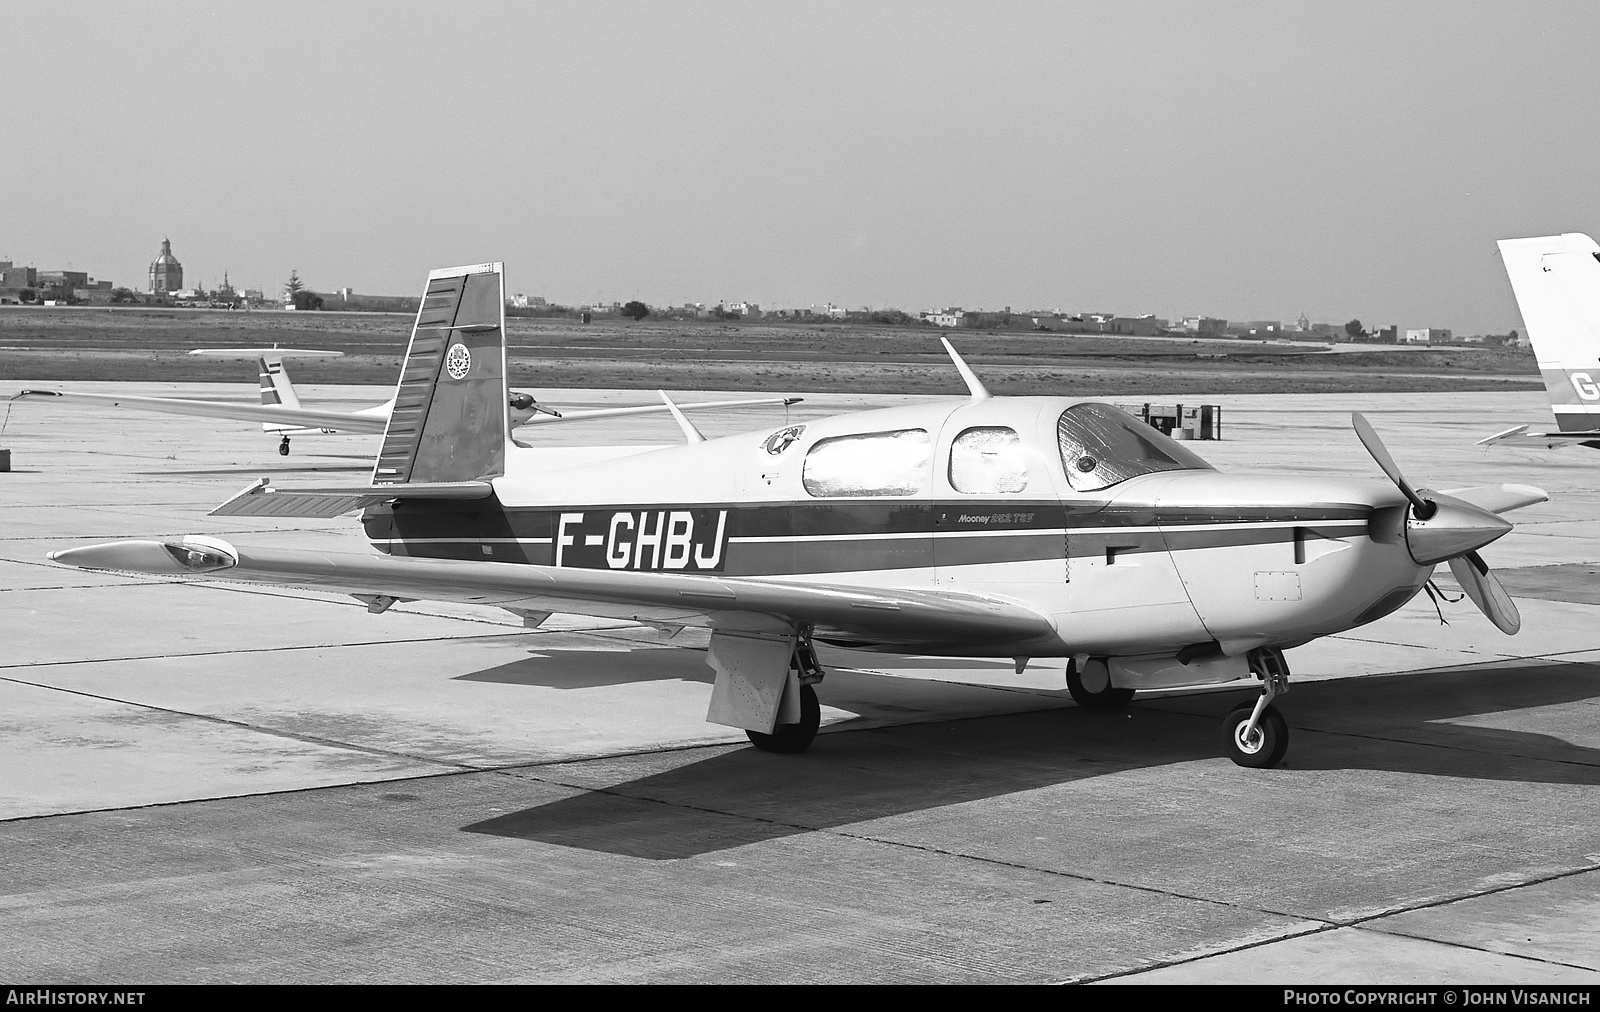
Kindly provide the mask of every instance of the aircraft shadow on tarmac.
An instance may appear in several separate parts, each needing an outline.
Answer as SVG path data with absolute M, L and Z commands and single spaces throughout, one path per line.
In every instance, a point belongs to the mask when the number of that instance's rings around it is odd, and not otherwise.
M 615 784 L 584 763 L 539 768 L 540 778 L 576 786 L 594 783 L 586 793 L 462 827 L 473 832 L 656 860 L 678 859 L 855 823 L 1065 784 L 1124 771 L 1199 761 L 1225 763 L 1218 741 L 1221 716 L 1248 696 L 1241 691 L 1137 702 L 1126 712 L 1104 713 L 1069 707 L 998 716 L 822 734 L 805 756 L 781 756 L 738 747 L 696 761 L 697 749 L 682 753 L 683 766 Z M 1281 702 L 1296 735 L 1286 768 L 1264 772 L 1226 767 L 1235 777 L 1283 780 L 1309 771 L 1360 770 L 1539 784 L 1600 786 L 1600 750 L 1547 734 L 1451 722 L 1477 715 L 1573 728 L 1574 738 L 1595 739 L 1591 714 L 1600 700 L 1600 666 L 1519 662 L 1509 665 L 1301 684 Z M 1540 706 L 1553 709 L 1532 719 L 1526 712 Z
M 535 649 L 532 656 L 455 677 L 455 680 L 537 686 L 566 690 L 661 680 L 678 680 L 711 683 L 715 674 L 707 664 L 705 651 L 641 644 L 632 650 L 603 650 L 560 648 Z

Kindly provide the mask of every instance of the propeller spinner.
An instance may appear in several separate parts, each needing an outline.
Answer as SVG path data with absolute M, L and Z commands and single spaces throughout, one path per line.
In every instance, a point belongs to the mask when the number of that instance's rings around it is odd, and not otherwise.
M 1370 455 L 1411 504 L 1404 527 L 1408 551 L 1418 564 L 1425 566 L 1446 562 L 1471 601 L 1502 631 L 1512 635 L 1520 629 L 1520 617 L 1513 602 L 1477 551 L 1512 530 L 1511 524 L 1489 510 L 1456 497 L 1410 485 L 1374 429 L 1360 413 L 1352 413 L 1352 422 L 1357 434 Z

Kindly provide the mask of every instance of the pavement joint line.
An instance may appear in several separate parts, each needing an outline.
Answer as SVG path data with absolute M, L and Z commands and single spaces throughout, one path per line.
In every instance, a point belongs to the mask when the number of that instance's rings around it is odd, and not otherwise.
M 166 659 L 174 660 L 256 653 L 268 654 L 282 652 L 439 642 L 468 642 L 504 638 L 522 634 L 522 629 L 498 634 L 479 634 L 460 636 L 429 636 L 386 640 L 248 647 L 193 652 L 109 657 L 32 661 L 10 664 L 0 663 L 0 671 L 42 667 L 50 667 L 79 664 L 97 664 Z M 38 684 L 45 688 L 58 688 L 0 674 L 0 680 L 16 681 L 22 684 Z
M 1476 951 L 1510 956 L 1553 965 L 1593 971 L 1591 967 L 1511 953 L 1372 926 L 1375 922 L 1402 914 L 1441 907 L 1600 870 L 1600 864 L 1590 864 L 1510 883 L 1468 891 L 1462 894 L 1408 905 L 1403 904 L 1375 913 L 1354 918 L 1329 920 L 1324 918 L 1304 917 L 1299 919 L 1324 922 L 1308 930 L 1284 932 L 1275 937 L 1256 940 L 1229 948 L 1155 963 L 1101 975 L 1087 975 L 1065 979 L 1062 983 L 1093 983 L 1201 961 L 1268 945 L 1292 938 L 1309 936 L 1349 927 Z
M 1596 972 L 1596 967 L 1483 946 L 1375 926 L 1356 926 L 1360 930 L 1397 937 L 1408 938 L 1473 952 L 1492 954 L 1554 966 Z
M 1115 888 L 1125 889 L 1236 910 L 1243 910 L 1304 922 L 1319 922 L 1315 927 L 1288 932 L 1280 938 L 1346 926 L 1338 922 L 1169 889 L 1010 861 L 933 846 L 885 838 L 881 836 L 824 826 L 816 826 L 631 793 L 612 787 L 596 787 L 564 782 L 558 778 L 524 775 L 520 778 L 550 785 L 731 818 L 737 820 L 767 824 L 809 833 L 820 833 L 896 849 L 910 850 L 992 866 L 1008 868 Z M 502 772 L 514 774 L 509 768 Z
M 399 758 L 453 767 L 458 771 L 483 771 L 483 767 L 374 747 L 259 725 L 220 716 L 193 712 L 76 689 L 48 685 L 0 675 L 0 680 L 133 707 L 140 709 L 175 715 L 297 741 L 369 754 L 387 758 Z
M 1423 650 L 1442 649 L 1421 644 L 1336 634 L 1323 638 L 1333 640 Z M 1476 656 L 1485 656 L 1496 657 L 1517 655 L 1504 655 L 1491 651 L 1480 651 L 1459 647 L 1443 648 L 1450 649 L 1458 653 Z

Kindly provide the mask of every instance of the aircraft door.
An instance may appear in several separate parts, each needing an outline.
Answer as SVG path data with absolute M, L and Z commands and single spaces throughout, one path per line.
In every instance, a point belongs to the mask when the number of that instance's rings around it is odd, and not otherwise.
M 937 585 L 981 592 L 999 592 L 1038 600 L 1042 607 L 1063 593 L 1070 576 L 1065 512 L 1054 477 L 1052 435 L 1040 433 L 1039 410 L 1008 402 L 978 401 L 952 412 L 942 428 L 935 457 L 935 480 L 940 496 L 933 511 L 933 550 Z

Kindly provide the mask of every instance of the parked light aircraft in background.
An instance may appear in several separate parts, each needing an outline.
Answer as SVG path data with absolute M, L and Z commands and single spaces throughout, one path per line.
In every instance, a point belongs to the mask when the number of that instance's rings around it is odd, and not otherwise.
M 195 356 L 255 359 L 259 366 L 260 404 L 77 391 L 25 389 L 17 397 L 53 398 L 166 413 L 262 422 L 263 431 L 280 436 L 279 454 L 290 454 L 290 436 L 385 432 L 395 403 L 394 397 L 381 404 L 351 412 L 303 408 L 284 363 L 287 358 L 325 358 L 342 356 L 339 351 L 275 349 L 199 349 L 189 352 Z M 510 428 L 554 421 L 575 421 L 649 413 L 776 404 L 785 406 L 800 402 L 798 398 L 773 397 L 673 404 L 661 393 L 665 404 L 558 412 L 539 403 L 530 392 L 507 390 L 507 417 Z
M 1532 432 L 1529 425 L 1519 425 L 1479 441 L 1479 446 L 1500 443 L 1536 444 L 1553 449 L 1577 444 L 1600 449 L 1600 246 L 1586 234 L 1571 233 L 1555 236 L 1501 240 L 1497 242 L 1557 420 L 1557 432 Z
M 556 611 L 710 629 L 708 661 L 715 673 L 707 719 L 745 730 L 756 746 L 781 753 L 805 750 L 820 726 L 815 641 L 890 652 L 959 656 L 1064 658 L 1068 690 L 1086 708 L 1120 708 L 1139 690 L 1261 681 L 1262 693 L 1227 716 L 1223 737 L 1234 763 L 1262 768 L 1282 760 L 1289 728 L 1271 700 L 1288 686 L 1284 649 L 1370 622 L 1403 606 L 1445 561 L 1480 610 L 1508 634 L 1521 624 L 1514 605 L 1476 551 L 1512 528 L 1497 514 L 1546 499 L 1535 487 L 1496 484 L 1441 493 L 1411 486 L 1363 417 L 1353 416 L 1357 433 L 1390 481 L 1222 474 L 1181 444 L 1109 405 L 1060 397 L 994 397 L 945 341 L 971 395 L 912 406 L 862 411 L 707 441 L 676 411 L 686 442 L 669 447 L 587 447 L 582 455 L 515 444 L 508 435 L 502 266 L 489 264 L 432 271 L 370 483 L 347 487 L 280 489 L 261 478 L 211 515 L 334 516 L 357 509 L 377 555 L 241 548 L 211 536 L 103 543 L 51 553 L 67 566 L 343 591 L 380 614 L 396 602 L 424 598 L 502 607 L 535 627 Z

